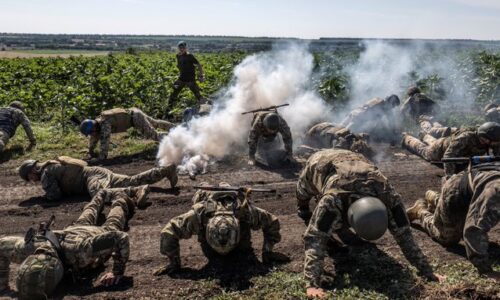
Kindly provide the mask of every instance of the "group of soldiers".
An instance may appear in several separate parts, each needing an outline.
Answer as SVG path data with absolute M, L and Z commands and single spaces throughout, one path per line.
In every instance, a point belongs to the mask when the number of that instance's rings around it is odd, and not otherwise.
M 360 238 L 371 241 L 381 238 L 388 229 L 405 256 L 424 279 L 441 282 L 445 277 L 435 273 L 414 239 L 410 228 L 412 223 L 419 221 L 427 233 L 436 241 L 447 246 L 464 240 L 468 258 L 478 271 L 498 281 L 500 277 L 493 269 L 488 254 L 488 231 L 497 224 L 500 211 L 500 164 L 493 162 L 476 164 L 445 163 L 441 192 L 430 190 L 410 208 L 405 209 L 401 197 L 373 161 L 376 154 L 369 143 L 373 141 L 397 142 L 395 137 L 401 137 L 398 118 L 404 117 L 418 124 L 422 131 L 418 138 L 402 133 L 402 146 L 431 162 L 440 162 L 443 158 L 468 157 L 497 152 L 500 146 L 500 124 L 490 121 L 477 127 L 458 128 L 446 127 L 438 122 L 439 106 L 414 86 L 408 92 L 408 98 L 402 105 L 396 95 L 371 100 L 353 111 L 338 124 L 324 122 L 313 125 L 304 135 L 300 153 L 308 157 L 296 185 L 297 215 L 308 225 L 303 237 L 305 248 L 304 275 L 307 283 L 306 292 L 309 297 L 324 297 L 326 293 L 322 286 L 323 262 L 332 241 L 342 240 L 342 232 L 350 228 Z M 25 237 L 10 236 L 0 238 L 0 291 L 9 290 L 9 263 L 21 263 L 16 279 L 18 295 L 24 299 L 46 298 L 52 293 L 67 271 L 77 278 L 83 271 L 97 267 L 113 258 L 112 271 L 103 275 L 100 282 L 107 286 L 119 283 L 125 271 L 130 247 L 125 227 L 135 208 L 146 208 L 149 185 L 166 178 L 172 188 L 178 183 L 177 168 L 174 164 L 155 168 L 133 176 L 117 174 L 105 168 L 89 166 L 82 160 L 63 156 L 46 162 L 27 160 L 19 167 L 19 175 L 24 181 L 40 182 L 49 201 L 60 201 L 71 195 L 87 195 L 91 199 L 77 220 L 65 229 L 52 231 L 48 223 L 28 232 Z M 250 199 L 251 189 L 231 187 L 227 182 L 221 182 L 216 188 L 203 183 L 193 197 L 193 204 L 189 211 L 170 220 L 160 233 L 160 252 L 167 257 L 167 264 L 155 270 L 154 275 L 173 274 L 181 268 L 179 240 L 197 236 L 204 254 L 209 258 L 226 256 L 232 253 L 242 254 L 251 251 L 251 230 L 263 230 L 262 260 L 267 264 L 284 259 L 273 248 L 281 240 L 279 219 L 271 213 L 253 205 Z M 151 118 L 137 108 L 125 109 L 118 108 L 103 112 L 94 120 L 89 119 L 82 122 L 80 128 L 81 133 L 89 137 L 89 156 L 105 159 L 108 155 L 111 134 L 134 127 L 147 138 L 159 141 L 176 124 Z M 292 133 L 284 118 L 273 107 L 255 111 L 248 138 L 249 164 L 256 164 L 256 153 L 263 144 L 275 142 L 279 133 L 284 147 L 283 161 L 294 164 Z M 0 152 L 19 126 L 23 125 L 32 147 L 36 141 L 21 103 L 15 101 L 8 107 L 0 109 Z M 104 223 L 98 226 L 97 219 L 106 204 L 111 207 Z M 317 201 L 314 209 L 309 208 L 312 197 Z M 487 114 L 492 118 L 494 107 L 488 107 Z M 101 145 L 98 156 L 94 150 L 98 141 Z

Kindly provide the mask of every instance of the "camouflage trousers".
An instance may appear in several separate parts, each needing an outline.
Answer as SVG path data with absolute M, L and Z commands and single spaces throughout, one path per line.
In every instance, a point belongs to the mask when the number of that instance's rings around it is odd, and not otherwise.
M 87 188 L 90 195 L 93 196 L 101 189 L 119 188 L 124 188 L 156 183 L 166 177 L 170 181 L 172 189 L 177 183 L 176 165 L 171 164 L 171 165 L 164 167 L 157 167 L 141 173 L 131 176 L 113 173 L 113 172 L 107 169 L 99 167 L 92 167 L 87 172 Z
M 145 138 L 154 140 L 159 141 L 164 134 L 160 133 L 155 129 L 161 129 L 165 131 L 169 130 L 176 125 L 167 121 L 155 119 L 147 115 L 139 109 L 131 109 L 132 115 L 132 123 L 135 129 L 137 129 Z
M 1 130 L 0 131 L 0 153 L 3 152 L 10 138 L 10 136 L 6 133 Z
M 450 127 L 446 127 L 441 124 L 437 122 L 432 122 L 426 119 L 424 119 L 419 121 L 419 124 L 422 131 L 427 134 L 435 138 L 440 138 L 450 136 L 454 129 Z
M 410 135 L 406 134 L 403 138 L 403 146 L 412 152 L 429 161 L 440 161 L 444 154 L 445 149 L 443 149 L 443 145 L 444 139 L 439 139 L 431 142 L 431 140 L 427 139 L 426 140 L 432 143 L 428 145 L 416 138 Z

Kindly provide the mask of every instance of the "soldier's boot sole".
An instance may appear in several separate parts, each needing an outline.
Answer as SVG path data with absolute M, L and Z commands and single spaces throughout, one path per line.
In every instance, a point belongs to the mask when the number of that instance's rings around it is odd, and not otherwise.
M 135 196 L 135 203 L 137 207 L 141 209 L 147 207 L 147 201 L 148 197 L 147 197 L 150 191 L 150 189 L 149 185 L 138 186 Z
M 169 181 L 172 189 L 173 188 L 177 185 L 178 182 L 177 167 L 175 164 L 172 164 L 167 167 L 168 169 L 167 178 Z
M 424 196 L 428 209 L 429 208 L 432 212 L 436 206 L 437 200 L 438 200 L 440 196 L 439 193 L 436 192 L 431 190 L 427 190 L 425 194 L 425 198 Z
M 407 215 L 410 221 L 410 222 L 420 219 L 422 212 L 426 210 L 427 207 L 426 202 L 426 201 L 422 199 L 418 199 L 413 206 L 407 209 L 406 212 Z

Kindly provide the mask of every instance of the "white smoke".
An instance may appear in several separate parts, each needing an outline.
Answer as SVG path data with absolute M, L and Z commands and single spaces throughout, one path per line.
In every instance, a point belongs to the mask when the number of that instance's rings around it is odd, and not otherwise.
M 310 88 L 310 79 L 313 67 L 313 58 L 304 44 L 288 44 L 272 51 L 253 55 L 248 57 L 234 69 L 234 77 L 230 86 L 220 98 L 215 101 L 214 108 L 209 115 L 194 119 L 190 122 L 189 127 L 179 126 L 173 129 L 161 142 L 157 157 L 161 165 L 166 165 L 170 163 L 182 164 L 181 169 L 188 167 L 201 169 L 206 168 L 207 158 L 221 158 L 231 153 L 236 149 L 244 149 L 247 139 L 252 119 L 252 114 L 242 115 L 242 112 L 289 102 L 290 106 L 278 110 L 290 127 L 295 139 L 313 122 L 322 118 L 327 108 L 323 101 Z

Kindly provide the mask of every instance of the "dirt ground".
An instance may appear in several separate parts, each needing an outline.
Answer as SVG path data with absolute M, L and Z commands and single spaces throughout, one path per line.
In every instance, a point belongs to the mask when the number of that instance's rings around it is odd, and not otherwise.
M 68 277 L 57 291 L 56 296 L 69 299 L 85 297 L 113 299 L 128 298 L 177 298 L 202 299 L 222 294 L 226 291 L 250 289 L 252 277 L 270 273 L 269 269 L 258 262 L 235 258 L 221 266 L 208 265 L 195 238 L 181 242 L 182 271 L 172 277 L 166 276 L 156 277 L 152 275 L 153 270 L 165 264 L 167 260 L 159 253 L 159 232 L 169 219 L 188 210 L 194 193 L 192 186 L 205 181 L 215 184 L 221 181 L 227 181 L 233 185 L 271 187 L 278 189 L 278 195 L 253 194 L 253 203 L 277 215 L 280 219 L 282 239 L 275 250 L 289 256 L 290 262 L 279 266 L 278 270 L 301 273 L 303 261 L 303 243 L 301 237 L 305 229 L 303 222 L 295 215 L 295 183 L 302 166 L 270 170 L 260 167 L 248 167 L 244 156 L 234 156 L 210 166 L 208 174 L 200 175 L 194 182 L 186 176 L 180 176 L 178 192 L 169 189 L 166 180 L 156 184 L 150 197 L 152 205 L 144 210 L 138 210 L 129 224 L 131 240 L 131 257 L 124 282 L 120 286 L 110 289 L 96 287 L 96 277 L 102 273 L 91 274 L 75 285 Z M 20 162 L 8 162 L 0 165 L 0 236 L 11 235 L 23 235 L 29 227 L 49 218 L 53 213 L 56 217 L 55 229 L 62 229 L 76 219 L 88 198 L 73 198 L 57 203 L 46 202 L 42 197 L 43 191 L 39 185 L 23 182 L 16 174 L 15 167 Z M 439 190 L 442 170 L 400 149 L 378 146 L 384 154 L 378 165 L 382 171 L 401 194 L 407 206 L 423 195 L 427 189 Z M 386 234 L 382 239 L 368 246 L 375 248 L 376 257 L 385 257 L 378 266 L 376 260 L 369 262 L 375 267 L 363 268 L 357 265 L 356 272 L 375 272 L 391 263 L 397 267 L 392 270 L 406 269 L 407 263 L 391 236 Z M 463 246 L 452 249 L 446 249 L 434 242 L 419 230 L 413 231 L 425 254 L 437 265 L 446 265 L 456 262 L 466 262 Z M 133 174 L 153 167 L 154 161 L 135 158 L 108 165 L 113 171 L 126 174 Z M 356 264 L 364 265 L 352 257 L 340 256 L 336 266 L 338 272 L 351 272 Z M 500 230 L 498 226 L 489 233 L 493 257 L 500 257 Z M 401 298 L 441 298 L 421 291 L 408 289 L 401 291 Z M 381 280 L 387 280 L 387 286 L 378 291 L 389 296 L 394 283 L 393 279 L 384 279 L 389 276 L 409 276 L 406 271 L 394 271 L 397 273 L 384 275 Z M 498 290 L 489 295 L 478 295 L 468 291 L 455 295 L 459 298 L 495 298 L 499 296 Z M 256 231 L 253 236 L 255 253 L 259 261 L 263 235 Z M 355 254 L 364 251 L 366 245 L 353 245 Z M 215 284 L 208 284 L 201 278 L 215 280 Z M 14 287 L 13 275 L 10 287 Z

